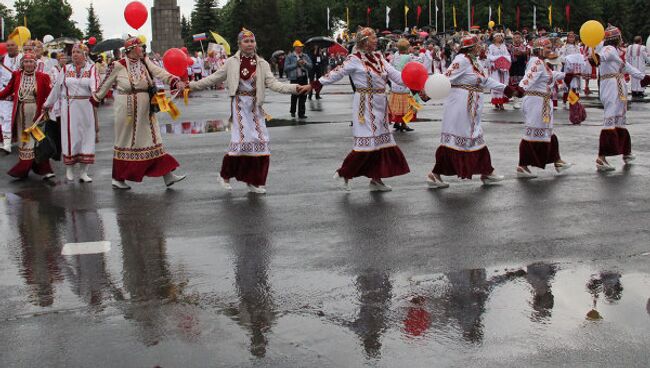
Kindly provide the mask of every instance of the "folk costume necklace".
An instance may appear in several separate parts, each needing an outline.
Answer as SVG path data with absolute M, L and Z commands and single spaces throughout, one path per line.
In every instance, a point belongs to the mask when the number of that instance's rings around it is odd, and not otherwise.
M 240 65 L 240 79 L 244 80 L 248 80 L 256 74 L 256 69 L 257 63 L 255 55 L 251 56 L 246 56 L 242 55 Z
M 21 77 L 21 82 L 18 93 L 19 101 L 23 101 L 27 99 L 31 99 L 34 97 L 36 88 L 35 79 L 35 73 L 33 72 L 28 74 L 27 72 L 23 72 L 22 79 Z

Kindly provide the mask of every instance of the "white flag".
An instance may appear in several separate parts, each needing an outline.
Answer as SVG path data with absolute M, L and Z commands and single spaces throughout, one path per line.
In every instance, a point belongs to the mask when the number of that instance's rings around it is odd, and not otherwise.
M 535 30 L 537 29 L 536 24 L 536 6 L 534 6 L 533 9 L 533 29 Z
M 390 15 L 391 8 L 387 6 L 386 7 L 386 26 L 387 30 L 389 28 L 390 18 L 389 13 Z
M 493 20 L 492 19 L 492 13 L 491 6 L 489 6 L 489 21 Z
M 330 28 L 330 9 L 331 8 L 327 7 L 327 29 L 329 32 Z

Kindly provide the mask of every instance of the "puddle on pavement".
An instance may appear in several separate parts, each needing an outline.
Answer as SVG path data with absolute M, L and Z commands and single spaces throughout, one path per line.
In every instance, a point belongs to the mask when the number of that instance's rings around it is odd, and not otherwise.
M 405 359 L 451 365 L 467 352 L 496 357 L 504 353 L 511 357 L 533 355 L 540 346 L 555 346 L 559 338 L 576 350 L 588 345 L 605 346 L 617 332 L 626 331 L 617 338 L 620 344 L 628 339 L 647 345 L 650 328 L 650 273 L 604 267 L 594 263 L 539 263 L 428 274 L 393 273 L 367 265 L 336 271 L 287 267 L 288 259 L 277 259 L 270 235 L 249 233 L 193 239 L 177 239 L 157 217 L 124 211 L 118 200 L 116 209 L 72 210 L 55 206 L 47 200 L 8 194 L 0 203 L 0 228 L 3 234 L 0 250 L 1 316 L 4 328 L 17 329 L 6 324 L 27 322 L 52 312 L 77 311 L 71 321 L 80 325 L 104 326 L 114 349 L 126 348 L 132 350 L 170 346 L 182 341 L 182 349 L 213 347 L 224 351 L 225 361 L 233 365 L 251 358 L 275 358 L 283 356 L 312 356 L 315 352 L 335 366 L 355 365 L 368 360 L 381 360 L 384 366 L 395 366 Z M 80 242 L 107 240 L 116 245 L 106 254 L 61 256 L 61 246 L 66 242 Z M 122 335 L 128 335 L 129 347 L 120 343 Z M 146 213 L 162 213 L 150 207 Z

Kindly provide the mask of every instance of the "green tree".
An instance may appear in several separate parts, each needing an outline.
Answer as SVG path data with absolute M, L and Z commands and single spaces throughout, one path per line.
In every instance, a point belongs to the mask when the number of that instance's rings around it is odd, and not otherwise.
M 216 7 L 217 3 L 216 0 L 196 0 L 191 16 L 191 21 L 190 26 L 192 34 L 207 33 L 209 37 L 209 31 L 215 31 L 219 24 L 218 12 Z M 201 50 L 200 43 L 190 42 L 190 46 L 186 46 L 190 49 L 196 51 Z M 190 39 L 191 41 L 191 34 Z
M 0 15 L 4 20 L 4 35 L 0 35 L 0 39 L 5 40 L 12 31 L 16 26 L 14 21 L 13 14 L 12 10 L 3 4 L 0 4 Z
M 83 38 L 83 33 L 70 18 L 72 14 L 72 8 L 67 0 L 17 0 L 14 5 L 16 15 L 14 19 L 16 24 L 22 25 L 26 17 L 27 25 L 31 32 L 33 38 L 43 39 L 41 38 L 49 33 L 55 37 L 68 36 L 78 38 Z
M 182 15 L 181 20 L 181 37 L 183 41 L 185 47 L 189 49 L 192 45 L 193 41 L 192 35 L 191 24 L 189 20 L 184 16 L 186 15 Z
M 90 6 L 91 7 L 87 8 L 88 13 L 87 22 L 87 26 L 85 36 L 87 38 L 91 37 L 95 37 L 100 42 L 103 38 L 103 34 L 101 28 L 100 22 L 95 12 L 94 7 L 92 1 Z

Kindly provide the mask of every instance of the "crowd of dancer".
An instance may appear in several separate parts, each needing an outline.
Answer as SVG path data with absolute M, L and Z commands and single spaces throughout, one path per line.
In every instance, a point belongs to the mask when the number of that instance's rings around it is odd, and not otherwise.
M 633 96 L 639 96 L 650 80 L 643 72 L 650 59 L 644 47 L 637 43 L 624 50 L 620 29 L 609 25 L 602 45 L 593 50 L 580 46 L 576 35 L 569 32 L 565 44 L 560 44 L 542 34 L 532 40 L 515 31 L 510 45 L 503 42 L 509 37 L 499 32 L 489 33 L 489 43 L 474 34 L 463 35 L 454 47 L 453 59 L 449 60 L 439 46 L 431 45 L 421 48 L 404 38 L 396 41 L 396 52 L 387 54 L 378 48 L 378 36 L 372 28 L 359 28 L 354 37 L 354 48 L 342 64 L 308 84 L 307 77 L 292 79 L 295 83 L 283 83 L 276 79 L 268 62 L 257 54 L 255 34 L 243 29 L 237 37 L 239 50 L 208 75 L 203 71 L 191 80 L 172 75 L 163 68 L 158 58 L 147 56 L 141 39 L 132 36 L 125 41 L 123 57 L 103 62 L 89 60 L 89 49 L 79 42 L 71 48 L 71 63 L 63 52 L 53 62 L 47 59 L 40 41 L 28 41 L 21 51 L 9 40 L 0 68 L 0 110 L 3 150 L 11 154 L 13 141 L 18 147 L 18 162 L 8 174 L 23 180 L 31 171 L 49 180 L 54 174 L 49 161 L 35 161 L 35 139 L 29 132 L 31 126 L 45 115 L 60 122 L 61 151 L 68 181 L 75 181 L 75 167 L 79 166 L 79 181 L 90 183 L 89 168 L 95 161 L 95 145 L 99 138 L 97 107 L 110 92 L 114 98 L 114 143 L 112 184 L 115 189 L 130 189 L 128 182 L 141 182 L 145 176 L 162 178 L 168 187 L 186 178 L 174 173 L 180 164 L 165 150 L 152 104 L 152 89 L 168 86 L 172 94 L 224 86 L 231 100 L 231 140 L 221 167 L 220 184 L 230 191 L 232 178 L 247 184 L 250 192 L 263 194 L 270 164 L 269 136 L 263 107 L 266 89 L 297 96 L 315 92 L 318 98 L 323 87 L 348 77 L 354 89 L 352 105 L 353 148 L 334 175 L 345 191 L 351 190 L 351 179 L 367 176 L 371 191 L 389 191 L 393 189 L 382 180 L 410 172 L 407 161 L 394 139 L 390 124 L 397 130 L 409 131 L 408 121 L 415 117 L 412 101 L 420 102 L 428 98 L 423 91 L 411 91 L 402 80 L 401 70 L 411 61 L 422 62 L 430 73 L 444 73 L 451 83 L 451 91 L 444 103 L 440 141 L 433 169 L 425 179 L 430 188 L 448 187 L 441 176 L 457 176 L 468 180 L 478 174 L 486 185 L 503 180 L 494 170 L 481 123 L 484 90 L 490 90 L 492 103 L 499 111 L 514 98 L 520 99 L 525 122 L 516 173 L 519 178 L 535 178 L 530 166 L 542 168 L 551 163 L 559 173 L 573 166 L 560 158 L 558 139 L 553 128 L 553 113 L 558 96 L 563 92 L 565 101 L 570 91 L 588 93 L 589 80 L 598 77 L 600 99 L 604 106 L 604 116 L 596 165 L 599 171 L 615 170 L 606 157 L 622 155 L 626 165 L 636 158 L 631 149 L 631 136 L 625 127 L 628 98 L 626 78 L 631 78 Z

